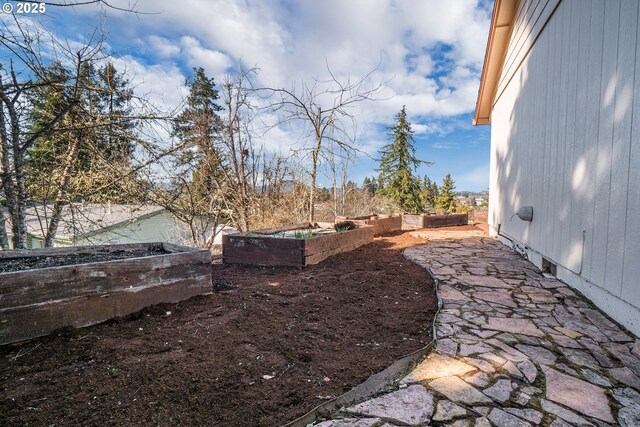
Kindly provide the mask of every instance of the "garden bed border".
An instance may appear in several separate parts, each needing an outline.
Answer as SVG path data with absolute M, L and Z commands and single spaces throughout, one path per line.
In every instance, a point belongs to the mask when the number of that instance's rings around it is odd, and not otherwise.
M 358 226 L 354 229 L 337 233 L 321 235 L 309 238 L 286 238 L 272 237 L 267 234 L 308 228 L 312 226 L 307 223 L 275 228 L 259 230 L 248 233 L 240 233 L 223 235 L 223 262 L 229 264 L 242 264 L 266 266 L 281 266 L 304 267 L 308 265 L 316 264 L 331 256 L 356 249 L 373 241 L 374 233 L 374 228 L 370 226 Z
M 162 250 L 166 252 L 155 255 L 0 273 L 0 345 L 6 344 L 47 335 L 62 327 L 84 327 L 136 312 L 148 306 L 161 303 L 175 303 L 195 296 L 212 292 L 211 271 L 211 256 L 209 251 L 166 243 L 157 243 L 128 244 L 4 251 L 0 252 L 0 260 L 30 257 L 48 256 L 105 254 L 126 250 Z

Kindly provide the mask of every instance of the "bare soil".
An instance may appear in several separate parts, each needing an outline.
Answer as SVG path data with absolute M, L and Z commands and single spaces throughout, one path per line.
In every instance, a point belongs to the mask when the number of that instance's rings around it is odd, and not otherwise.
M 303 269 L 212 265 L 215 293 L 179 303 L 154 306 L 132 316 L 77 330 L 63 330 L 50 336 L 0 348 L 0 425 L 162 425 L 271 426 L 283 424 L 302 415 L 324 401 L 343 393 L 390 365 L 398 358 L 424 346 L 431 340 L 431 326 L 436 307 L 436 299 L 430 278 L 425 271 L 402 256 L 401 249 L 425 242 L 404 232 L 377 239 L 371 244 Z
M 70 265 L 86 264 L 90 263 L 151 256 L 166 254 L 167 252 L 161 249 L 156 250 L 124 250 L 101 254 L 84 254 L 62 255 L 40 256 L 33 256 L 20 258 L 4 259 L 0 260 L 0 273 L 20 271 L 45 268 Z

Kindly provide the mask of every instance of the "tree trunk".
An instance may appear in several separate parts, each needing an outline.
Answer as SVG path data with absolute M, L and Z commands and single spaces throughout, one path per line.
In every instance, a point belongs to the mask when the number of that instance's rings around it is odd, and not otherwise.
M 14 199 L 13 184 L 9 174 L 10 164 L 8 154 L 9 147 L 8 136 L 6 130 L 4 111 L 4 105 L 0 100 L 0 177 L 1 183 L 0 187 L 4 191 L 8 206 L 10 215 L 13 213 L 11 207 L 15 205 L 12 203 Z M 6 227 L 6 222 L 4 213 L 0 208 L 0 245 L 4 251 L 9 248 L 8 239 L 8 235 Z
M 9 248 L 8 237 L 6 229 L 6 222 L 4 213 L 0 208 L 0 248 L 2 248 L 2 250 L 8 250 Z
M 315 215 L 315 206 L 314 202 L 315 194 L 317 171 L 317 166 L 320 146 L 321 140 L 318 140 L 316 147 L 312 151 L 312 165 L 309 196 L 309 212 L 308 219 L 309 223 L 313 224 Z
M 48 226 L 44 244 L 45 247 L 52 247 L 53 243 L 58 227 L 60 220 L 64 202 L 67 196 L 67 191 L 70 181 L 72 168 L 77 156 L 81 139 L 81 135 L 77 134 L 69 148 L 61 178 L 59 183 L 57 195 L 53 205 L 51 217 Z
M 4 191 L 7 201 L 7 207 L 12 223 L 13 243 L 15 249 L 26 249 L 27 234 L 25 221 L 26 201 L 26 192 L 24 182 L 24 161 L 19 141 L 20 131 L 19 119 L 15 106 L 5 94 L 1 92 L 2 98 L 2 103 L 0 103 L 0 143 L 2 160 L 2 178 Z M 11 169 L 11 161 L 9 157 L 9 150 L 13 155 L 13 164 L 15 183 L 12 179 Z M 10 133 L 7 132 L 6 125 L 6 119 L 4 107 L 6 107 L 9 118 L 10 129 Z

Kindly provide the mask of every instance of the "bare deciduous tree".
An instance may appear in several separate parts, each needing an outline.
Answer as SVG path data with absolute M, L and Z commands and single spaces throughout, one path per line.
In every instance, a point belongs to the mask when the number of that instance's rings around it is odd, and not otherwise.
M 319 162 L 327 141 L 332 141 L 346 151 L 354 152 L 358 150 L 355 144 L 356 120 L 352 110 L 358 104 L 375 99 L 375 95 L 381 90 L 382 84 L 368 86 L 375 70 L 354 81 L 349 76 L 343 80 L 338 79 L 327 66 L 330 77 L 327 81 L 316 79 L 310 85 L 303 82 L 299 89 L 265 88 L 264 91 L 280 97 L 270 105 L 282 115 L 282 122 L 299 122 L 306 128 L 308 145 L 306 149 L 310 155 L 308 214 L 309 223 L 314 221 L 315 197 Z

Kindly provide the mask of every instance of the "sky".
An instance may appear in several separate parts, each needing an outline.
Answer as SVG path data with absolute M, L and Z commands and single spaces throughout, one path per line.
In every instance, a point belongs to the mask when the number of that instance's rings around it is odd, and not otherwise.
M 352 111 L 357 121 L 355 139 L 361 153 L 349 168 L 349 179 L 359 183 L 367 176 L 374 176 L 378 149 L 389 142 L 387 128 L 404 105 L 413 127 L 418 158 L 435 164 L 420 167 L 417 172 L 439 182 L 450 172 L 458 190 L 482 191 L 488 188 L 490 126 L 471 126 L 489 29 L 492 3 L 488 0 L 308 0 L 288 1 L 242 0 L 139 0 L 135 6 L 137 14 L 96 6 L 48 8 L 46 14 L 30 16 L 59 37 L 80 41 L 99 24 L 104 29 L 109 50 L 117 67 L 127 71 L 138 94 L 149 96 L 158 105 L 177 106 L 187 94 L 185 82 L 193 67 L 201 67 L 219 83 L 240 65 L 260 68 L 253 82 L 259 87 L 290 88 L 328 77 L 328 67 L 338 80 L 356 79 L 374 70 L 366 84 L 383 84 L 374 101 L 361 103 Z M 285 153 L 304 144 L 298 127 L 280 125 L 261 135 L 260 140 L 267 150 Z M 111 4 L 129 8 L 130 1 L 112 0 Z M 328 178 L 320 176 L 320 182 L 327 184 Z

